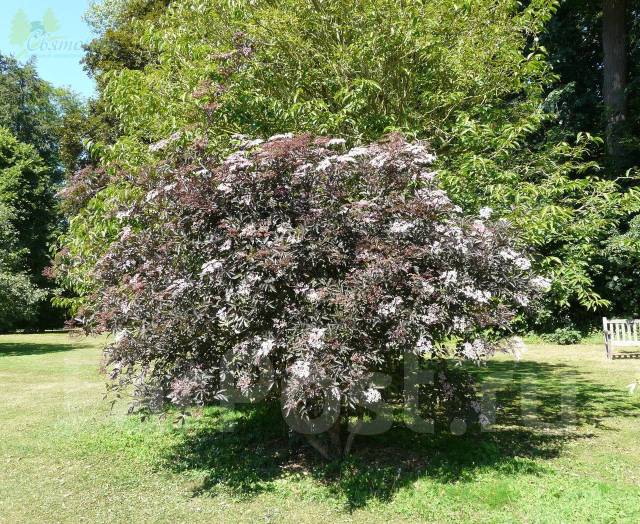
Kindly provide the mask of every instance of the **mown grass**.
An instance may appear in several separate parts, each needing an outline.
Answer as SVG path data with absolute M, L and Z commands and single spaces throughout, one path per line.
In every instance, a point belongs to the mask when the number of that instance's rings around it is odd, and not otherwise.
M 100 340 L 70 338 L 65 334 L 0 336 L 0 522 L 367 522 L 640 522 L 640 395 L 630 397 L 625 386 L 640 375 L 640 360 L 605 361 L 602 345 L 532 346 L 519 363 L 505 357 L 494 359 L 477 377 L 497 391 L 497 422 L 492 431 L 455 436 L 442 428 L 433 435 L 420 435 L 399 427 L 376 437 L 358 437 L 353 457 L 341 464 L 324 464 L 286 429 L 273 405 L 225 412 L 211 407 L 176 429 L 170 419 L 142 421 L 126 415 L 126 405 L 103 401 L 104 379 L 99 373 Z

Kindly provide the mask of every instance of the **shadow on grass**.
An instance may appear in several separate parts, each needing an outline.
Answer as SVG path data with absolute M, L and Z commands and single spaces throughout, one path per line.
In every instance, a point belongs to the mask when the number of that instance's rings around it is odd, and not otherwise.
M 49 353 L 55 353 L 73 350 L 74 346 L 71 344 L 58 344 L 44 343 L 40 344 L 36 343 L 6 343 L 0 342 L 0 357 L 36 355 L 43 355 Z
M 439 482 L 470 481 L 482 470 L 491 469 L 503 475 L 541 474 L 548 470 L 537 459 L 550 459 L 560 455 L 565 444 L 576 439 L 592 438 L 591 434 L 578 428 L 586 424 L 599 425 L 607 416 L 638 416 L 640 406 L 623 391 L 593 382 L 591 378 L 568 366 L 529 362 L 492 362 L 488 368 L 477 373 L 486 380 L 490 376 L 497 386 L 497 424 L 492 431 L 470 431 L 461 437 L 442 431 L 432 434 L 417 434 L 403 427 L 395 427 L 381 435 L 369 437 L 357 436 L 353 456 L 341 463 L 324 463 L 297 437 L 291 437 L 276 405 L 267 405 L 243 408 L 233 412 L 234 426 L 223 431 L 221 420 L 229 417 L 219 410 L 213 409 L 184 431 L 184 438 L 165 456 L 165 465 L 177 471 L 199 471 L 205 478 L 194 494 L 215 493 L 220 488 L 237 496 L 248 497 L 274 489 L 273 481 L 284 476 L 298 473 L 310 476 L 323 484 L 351 510 L 364 506 L 371 498 L 387 502 L 401 488 L 420 478 L 430 478 Z M 527 401 L 524 413 L 535 416 L 523 418 L 522 391 L 526 392 Z M 561 407 L 561 399 L 575 410 L 566 414 Z

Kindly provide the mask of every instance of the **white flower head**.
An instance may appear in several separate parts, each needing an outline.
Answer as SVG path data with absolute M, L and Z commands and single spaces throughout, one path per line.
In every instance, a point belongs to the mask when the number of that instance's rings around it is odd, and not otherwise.
M 368 388 L 363 394 L 365 402 L 368 404 L 375 404 L 379 403 L 382 399 L 380 392 L 374 388 Z
M 298 167 L 297 167 L 293 174 L 295 178 L 296 177 L 302 177 L 306 176 L 309 170 L 312 166 L 312 164 L 310 163 L 306 163 L 302 165 Z
M 269 141 L 273 141 L 285 139 L 289 139 L 293 138 L 293 133 L 289 132 L 288 133 L 278 134 L 272 135 L 274 136 L 269 137 Z
M 310 363 L 302 360 L 298 360 L 290 367 L 290 371 L 293 376 L 300 379 L 307 379 L 310 375 Z
M 523 294 L 516 294 L 514 298 L 519 305 L 525 307 L 530 303 L 530 298 Z
M 525 270 L 527 270 L 531 268 L 531 264 L 530 260 L 524 257 L 519 257 L 514 260 L 514 264 L 520 269 Z
M 432 341 L 427 338 L 423 335 L 419 339 L 416 344 L 416 352 L 420 355 L 430 355 L 433 351 L 433 345 Z
M 330 147 L 338 147 L 344 145 L 346 142 L 346 140 L 342 138 L 334 138 L 328 141 L 327 146 Z
M 454 316 L 453 319 L 453 329 L 456 331 L 465 331 L 467 328 L 469 324 L 467 320 L 463 317 L 458 316 Z
M 129 226 L 127 226 L 122 230 L 120 238 L 122 240 L 127 240 L 132 234 L 132 228 Z
M 238 286 L 236 290 L 237 294 L 241 296 L 246 297 L 250 296 L 251 292 L 251 285 L 248 281 L 244 280 Z
M 216 312 L 216 317 L 222 322 L 226 322 L 228 318 L 227 309 L 223 307 L 224 308 L 219 309 L 217 313 Z
M 484 207 L 480 209 L 479 214 L 480 218 L 484 220 L 489 219 L 493 213 L 493 209 L 489 207 Z
M 492 294 L 488 291 L 476 289 L 470 286 L 465 286 L 462 290 L 463 295 L 475 301 L 480 304 L 488 303 L 492 296 Z
M 337 162 L 345 164 L 346 163 L 355 163 L 357 162 L 356 158 L 351 155 L 347 153 L 348 154 L 341 155 L 336 157 L 335 159 Z
M 264 140 L 260 139 L 255 139 L 247 141 L 243 145 L 243 147 L 248 149 L 256 147 L 264 142 Z
M 310 332 L 308 338 L 308 342 L 309 346 L 315 349 L 321 349 L 324 345 L 324 339 L 326 328 L 313 328 Z
M 492 350 L 493 348 L 481 339 L 478 338 L 473 340 L 473 342 L 465 342 L 462 346 L 462 353 L 465 358 L 475 361 L 479 361 L 493 352 Z
M 486 226 L 482 220 L 474 220 L 472 226 L 474 231 L 480 234 L 484 234 L 487 230 Z
M 313 303 L 317 302 L 320 298 L 320 293 L 317 291 L 312 289 L 306 293 L 306 299 Z
M 424 293 L 429 294 L 433 293 L 435 291 L 435 287 L 430 283 L 426 281 L 423 281 L 421 285 L 424 292 Z
M 126 209 L 128 210 L 125 210 L 117 212 L 116 217 L 117 218 L 120 220 L 124 220 L 126 218 L 130 217 L 132 213 L 132 210 L 130 209 Z
M 357 157 L 367 155 L 369 154 L 369 149 L 365 147 L 355 147 L 348 152 L 349 157 Z
M 260 348 L 258 352 L 258 357 L 264 357 L 270 354 L 273 349 L 275 345 L 275 343 L 273 339 L 268 339 L 263 341 L 262 342 Z
M 398 307 L 403 303 L 403 299 L 400 297 L 394 297 L 390 302 L 379 305 L 378 312 L 382 317 L 388 317 L 396 313 Z
M 442 279 L 444 285 L 456 284 L 458 281 L 458 273 L 456 269 L 447 271 L 441 275 L 441 281 Z
M 177 279 L 165 290 L 171 292 L 173 297 L 176 297 L 181 294 L 185 291 L 190 287 L 191 287 L 190 283 L 183 279 Z
M 149 191 L 146 196 L 145 199 L 146 202 L 150 202 L 154 200 L 160 193 L 160 190 L 155 189 L 150 191 Z
M 331 158 L 324 158 L 316 167 L 316 171 L 326 172 L 331 166 Z
M 223 266 L 222 262 L 216 259 L 213 259 L 203 264 L 202 267 L 201 276 L 214 273 L 220 270 Z
M 432 171 L 425 171 L 420 173 L 420 179 L 425 182 L 433 182 L 437 176 L 436 172 Z
M 257 232 L 257 228 L 256 230 L 255 224 L 252 223 L 245 226 L 240 233 L 242 237 L 254 237 Z
M 370 163 L 374 168 L 379 169 L 383 167 L 388 160 L 389 160 L 390 156 L 388 153 L 380 153 L 370 160 Z
M 119 330 L 115 335 L 115 343 L 117 344 L 128 337 L 129 335 L 128 331 L 126 330 Z
M 390 228 L 390 232 L 396 234 L 403 234 L 407 232 L 416 226 L 413 222 L 401 220 L 396 220 L 391 224 Z
M 511 249 L 503 249 L 498 253 L 500 257 L 504 259 L 505 260 L 512 260 L 518 257 L 518 253 Z
M 534 277 L 531 281 L 531 284 L 537 289 L 544 292 L 548 291 L 551 287 L 551 280 L 548 279 L 541 276 L 536 276 L 538 277 Z

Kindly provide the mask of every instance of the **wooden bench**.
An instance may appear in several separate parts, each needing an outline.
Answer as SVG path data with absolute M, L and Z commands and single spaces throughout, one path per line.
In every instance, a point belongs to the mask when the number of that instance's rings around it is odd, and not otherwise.
M 636 319 L 608 319 L 604 316 L 603 321 L 603 326 L 606 354 L 608 359 L 614 359 L 614 347 L 640 347 L 640 320 Z M 615 356 L 621 358 L 629 357 L 637 358 L 640 354 L 623 353 Z

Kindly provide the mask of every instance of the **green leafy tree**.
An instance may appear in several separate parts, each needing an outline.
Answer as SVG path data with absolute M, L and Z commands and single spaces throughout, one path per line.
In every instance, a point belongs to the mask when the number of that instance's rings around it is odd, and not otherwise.
M 140 33 L 140 24 L 147 22 L 152 23 L 158 19 L 167 8 L 171 0 L 114 0 L 97 3 L 93 3 L 85 17 L 99 35 L 85 46 L 85 56 L 83 60 L 86 69 L 100 84 L 103 76 L 111 71 L 123 69 L 141 69 L 155 57 L 148 46 L 144 45 L 139 41 Z
M 47 283 L 42 275 L 43 270 L 49 265 L 49 247 L 54 237 L 56 225 L 55 218 L 54 194 L 55 186 L 52 173 L 32 146 L 19 142 L 6 128 L 0 128 L 0 205 L 6 210 L 5 223 L 10 225 L 15 234 L 10 252 L 14 252 L 12 267 L 28 277 L 29 281 L 43 289 L 47 287 Z M 34 319 L 35 323 L 45 322 L 52 314 L 46 303 L 42 303 Z
M 0 203 L 0 332 L 5 332 L 20 326 L 28 325 L 35 319 L 39 304 L 46 294 L 37 288 L 31 281 L 28 274 L 21 269 L 27 251 L 19 248 L 17 231 L 13 225 L 14 218 L 13 213 L 7 205 Z
M 59 171 L 59 148 L 58 133 L 60 128 L 61 116 L 54 88 L 39 77 L 33 61 L 22 64 L 13 58 L 0 54 L 0 125 L 9 129 L 14 135 L 20 141 L 34 146 L 40 155 L 50 168 Z
M 107 183 L 96 173 L 87 174 L 85 205 L 73 210 L 70 233 L 64 240 L 78 258 L 76 281 L 88 286 L 90 261 L 97 260 L 120 230 L 111 212 L 119 198 L 135 200 L 135 172 L 165 148 L 195 138 L 215 156 L 227 151 L 232 135 L 239 133 L 259 137 L 287 131 L 338 135 L 355 144 L 373 140 L 390 131 L 402 131 L 406 136 L 428 139 L 438 153 L 443 184 L 460 205 L 472 212 L 486 206 L 517 224 L 523 241 L 537 248 L 536 265 L 554 280 L 547 318 L 552 319 L 560 312 L 581 312 L 608 305 L 601 283 L 604 272 L 599 256 L 604 241 L 638 210 L 638 192 L 606 178 L 595 160 L 601 157 L 602 140 L 580 132 L 580 118 L 572 128 L 565 123 L 567 93 L 558 92 L 559 78 L 540 39 L 553 22 L 559 1 L 541 0 L 521 5 L 508 0 L 463 2 L 448 0 L 404 2 L 400 10 L 395 0 L 301 2 L 292 0 L 229 2 L 218 0 L 175 0 L 149 17 L 113 18 L 108 30 L 89 48 L 86 63 L 99 77 L 101 117 L 113 122 L 109 139 L 93 146 L 109 176 Z M 114 46 L 116 34 L 132 43 L 133 47 Z M 139 4 L 127 1 L 124 10 Z M 117 175 L 124 167 L 127 177 Z
M 96 34 L 104 34 L 107 29 L 111 29 L 116 27 L 123 23 L 124 21 L 128 0 L 91 0 L 89 7 L 83 17 L 85 21 L 93 30 Z
M 83 60 L 85 71 L 96 80 L 98 96 L 88 104 L 86 129 L 90 135 L 88 139 L 93 142 L 99 141 L 110 143 L 114 142 L 120 134 L 120 124 L 109 100 L 102 95 L 104 86 L 110 74 L 124 69 L 131 70 L 141 70 L 157 56 L 148 46 L 141 43 L 143 22 L 147 21 L 153 23 L 167 8 L 169 0 L 105 0 L 92 2 L 85 16 L 87 22 L 98 35 L 84 47 L 85 53 Z
M 3 147 L 2 176 L 3 193 L 0 198 L 8 201 L 14 212 L 14 224 L 17 229 L 21 247 L 28 250 L 25 268 L 31 281 L 40 288 L 50 293 L 53 282 L 43 277 L 42 272 L 50 263 L 50 245 L 56 231 L 65 226 L 56 208 L 54 195 L 59 189 L 65 173 L 69 173 L 84 165 L 88 157 L 82 143 L 89 135 L 92 124 L 87 115 L 87 104 L 77 95 L 65 89 L 55 88 L 40 78 L 33 62 L 21 63 L 11 57 L 0 55 L 0 127 L 4 128 L 2 134 Z M 42 302 L 33 325 L 48 326 L 59 326 L 62 321 L 61 311 L 53 309 L 46 302 Z
M 89 117 L 89 104 L 76 94 L 67 90 L 61 89 L 57 91 L 57 102 L 62 116 L 57 133 L 60 163 L 65 173 L 70 174 L 83 167 L 89 160 L 88 154 L 83 143 L 90 140 L 93 130 L 92 125 L 94 121 Z
M 558 74 L 554 95 L 554 104 L 561 113 L 562 126 L 571 132 L 583 131 L 609 137 L 607 165 L 613 177 L 631 166 L 640 164 L 640 144 L 637 139 L 640 133 L 640 45 L 640 13 L 637 2 L 615 1 L 597 2 L 589 0 L 563 0 L 542 37 L 543 43 L 550 53 L 550 61 Z
M 51 172 L 32 146 L 20 142 L 10 134 L 8 130 L 0 128 L 0 202 L 14 210 L 13 224 L 17 231 L 19 246 L 27 250 L 29 261 L 29 269 L 36 275 L 48 264 L 48 244 L 53 233 L 54 199 L 54 186 Z

